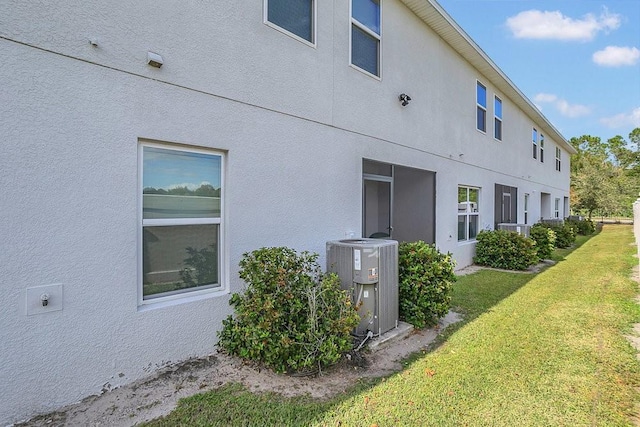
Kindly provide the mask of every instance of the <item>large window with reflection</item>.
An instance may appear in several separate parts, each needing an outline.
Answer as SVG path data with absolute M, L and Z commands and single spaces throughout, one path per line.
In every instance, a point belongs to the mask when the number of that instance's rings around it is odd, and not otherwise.
M 266 23 L 294 37 L 312 44 L 315 43 L 315 0 L 264 0 L 265 20 Z
M 352 0 L 351 5 L 351 64 L 368 73 L 377 77 L 380 76 L 381 19 L 380 0 Z
M 477 188 L 464 186 L 458 186 L 458 241 L 466 241 L 475 240 L 478 232 L 479 220 L 478 201 L 479 203 L 479 189 Z
M 223 197 L 223 178 L 224 156 L 219 152 L 142 142 L 139 147 L 141 174 L 141 264 L 141 303 L 175 298 L 188 293 L 222 288 L 221 256 Z
M 477 129 L 483 132 L 486 132 L 487 108 L 487 90 L 484 85 L 477 81 L 476 92 L 476 104 L 477 115 L 476 119 L 477 123 L 476 125 Z
M 495 96 L 494 99 L 494 139 L 501 141 L 502 139 L 502 101 L 499 97 Z

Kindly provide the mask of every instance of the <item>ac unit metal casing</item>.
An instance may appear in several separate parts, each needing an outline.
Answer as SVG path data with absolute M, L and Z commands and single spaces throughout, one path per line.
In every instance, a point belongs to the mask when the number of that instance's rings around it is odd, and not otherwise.
M 499 230 L 503 230 L 515 232 L 525 237 L 530 237 L 530 232 L 531 226 L 526 224 L 501 223 L 497 225 Z
M 326 243 L 327 257 L 327 271 L 336 273 L 340 277 L 342 289 L 349 291 L 352 295 L 352 300 L 358 309 L 361 319 L 360 324 L 356 327 L 355 334 L 361 336 L 366 335 L 370 330 L 375 336 L 380 335 L 398 326 L 399 308 L 398 283 L 398 242 L 393 240 L 367 239 L 363 238 L 332 241 Z

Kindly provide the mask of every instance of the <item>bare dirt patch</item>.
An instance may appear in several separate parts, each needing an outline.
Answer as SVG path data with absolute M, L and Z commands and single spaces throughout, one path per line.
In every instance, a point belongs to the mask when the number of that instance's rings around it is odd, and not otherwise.
M 167 414 L 175 408 L 179 399 L 216 388 L 229 383 L 241 383 L 252 392 L 274 392 L 289 397 L 305 395 L 320 399 L 327 399 L 345 392 L 363 378 L 374 378 L 387 376 L 403 369 L 402 361 L 411 355 L 426 350 L 443 328 L 462 319 L 458 314 L 451 312 L 433 328 L 413 331 L 404 337 L 392 340 L 370 351 L 363 351 L 316 376 L 299 377 L 277 374 L 223 353 L 216 353 L 204 358 L 192 359 L 165 368 L 148 377 L 122 387 L 107 391 L 100 395 L 89 397 L 80 402 L 16 425 L 23 426 L 77 426 L 132 426 Z

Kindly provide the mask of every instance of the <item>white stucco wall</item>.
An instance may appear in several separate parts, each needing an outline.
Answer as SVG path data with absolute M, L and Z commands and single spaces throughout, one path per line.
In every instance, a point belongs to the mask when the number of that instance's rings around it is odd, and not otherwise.
M 0 211 L 0 267 L 3 295 L 0 305 L 0 402 L 0 424 L 16 421 L 135 380 L 163 364 L 213 352 L 221 320 L 229 314 L 228 293 L 242 289 L 236 268 L 243 253 L 263 246 L 284 245 L 320 253 L 323 264 L 325 242 L 361 232 L 363 158 L 436 172 L 436 243 L 441 250 L 453 252 L 460 267 L 472 263 L 473 243 L 457 243 L 457 185 L 481 187 L 480 224 L 492 227 L 494 183 L 518 187 L 519 217 L 525 192 L 531 194 L 530 218 L 540 217 L 539 193 L 568 198 L 569 156 L 564 152 L 562 173 L 554 172 L 554 141 L 547 135 L 545 164 L 531 159 L 531 128 L 537 124 L 503 95 L 504 138 L 502 143 L 475 130 L 475 79 L 487 85 L 491 123 L 494 87 L 398 1 L 383 1 L 382 80 L 372 79 L 348 65 L 349 12 L 346 4 L 318 2 L 318 40 L 312 48 L 262 23 L 262 2 L 242 3 L 226 0 L 214 4 L 174 2 L 161 5 L 150 1 L 95 4 L 70 0 L 50 4 L 14 1 L 0 3 L 0 117 L 0 183 L 4 191 Z M 226 203 L 224 260 L 227 273 L 226 291 L 143 310 L 138 307 L 139 231 L 138 142 L 141 138 L 220 150 L 226 152 Z M 25 316 L 25 292 L 28 287 L 61 283 L 64 290 L 63 310 Z M 160 70 L 145 64 L 149 50 L 162 54 L 165 62 Z M 396 99 L 402 91 L 414 99 L 403 109 Z

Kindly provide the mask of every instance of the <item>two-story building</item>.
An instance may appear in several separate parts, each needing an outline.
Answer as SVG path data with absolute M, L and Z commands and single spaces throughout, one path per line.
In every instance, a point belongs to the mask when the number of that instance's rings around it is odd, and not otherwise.
M 237 267 L 243 253 L 269 245 L 319 252 L 323 261 L 326 241 L 351 237 L 388 236 L 399 241 L 425 240 L 454 255 L 459 268 L 472 263 L 476 233 L 502 222 L 529 224 L 568 214 L 570 144 L 435 0 L 293 0 L 189 2 L 180 1 L 30 2 L 11 0 L 0 3 L 0 184 L 0 262 L 2 297 L 0 304 L 0 423 L 14 422 L 140 378 L 161 365 L 213 352 L 222 320 L 230 313 L 229 294 L 243 290 Z

